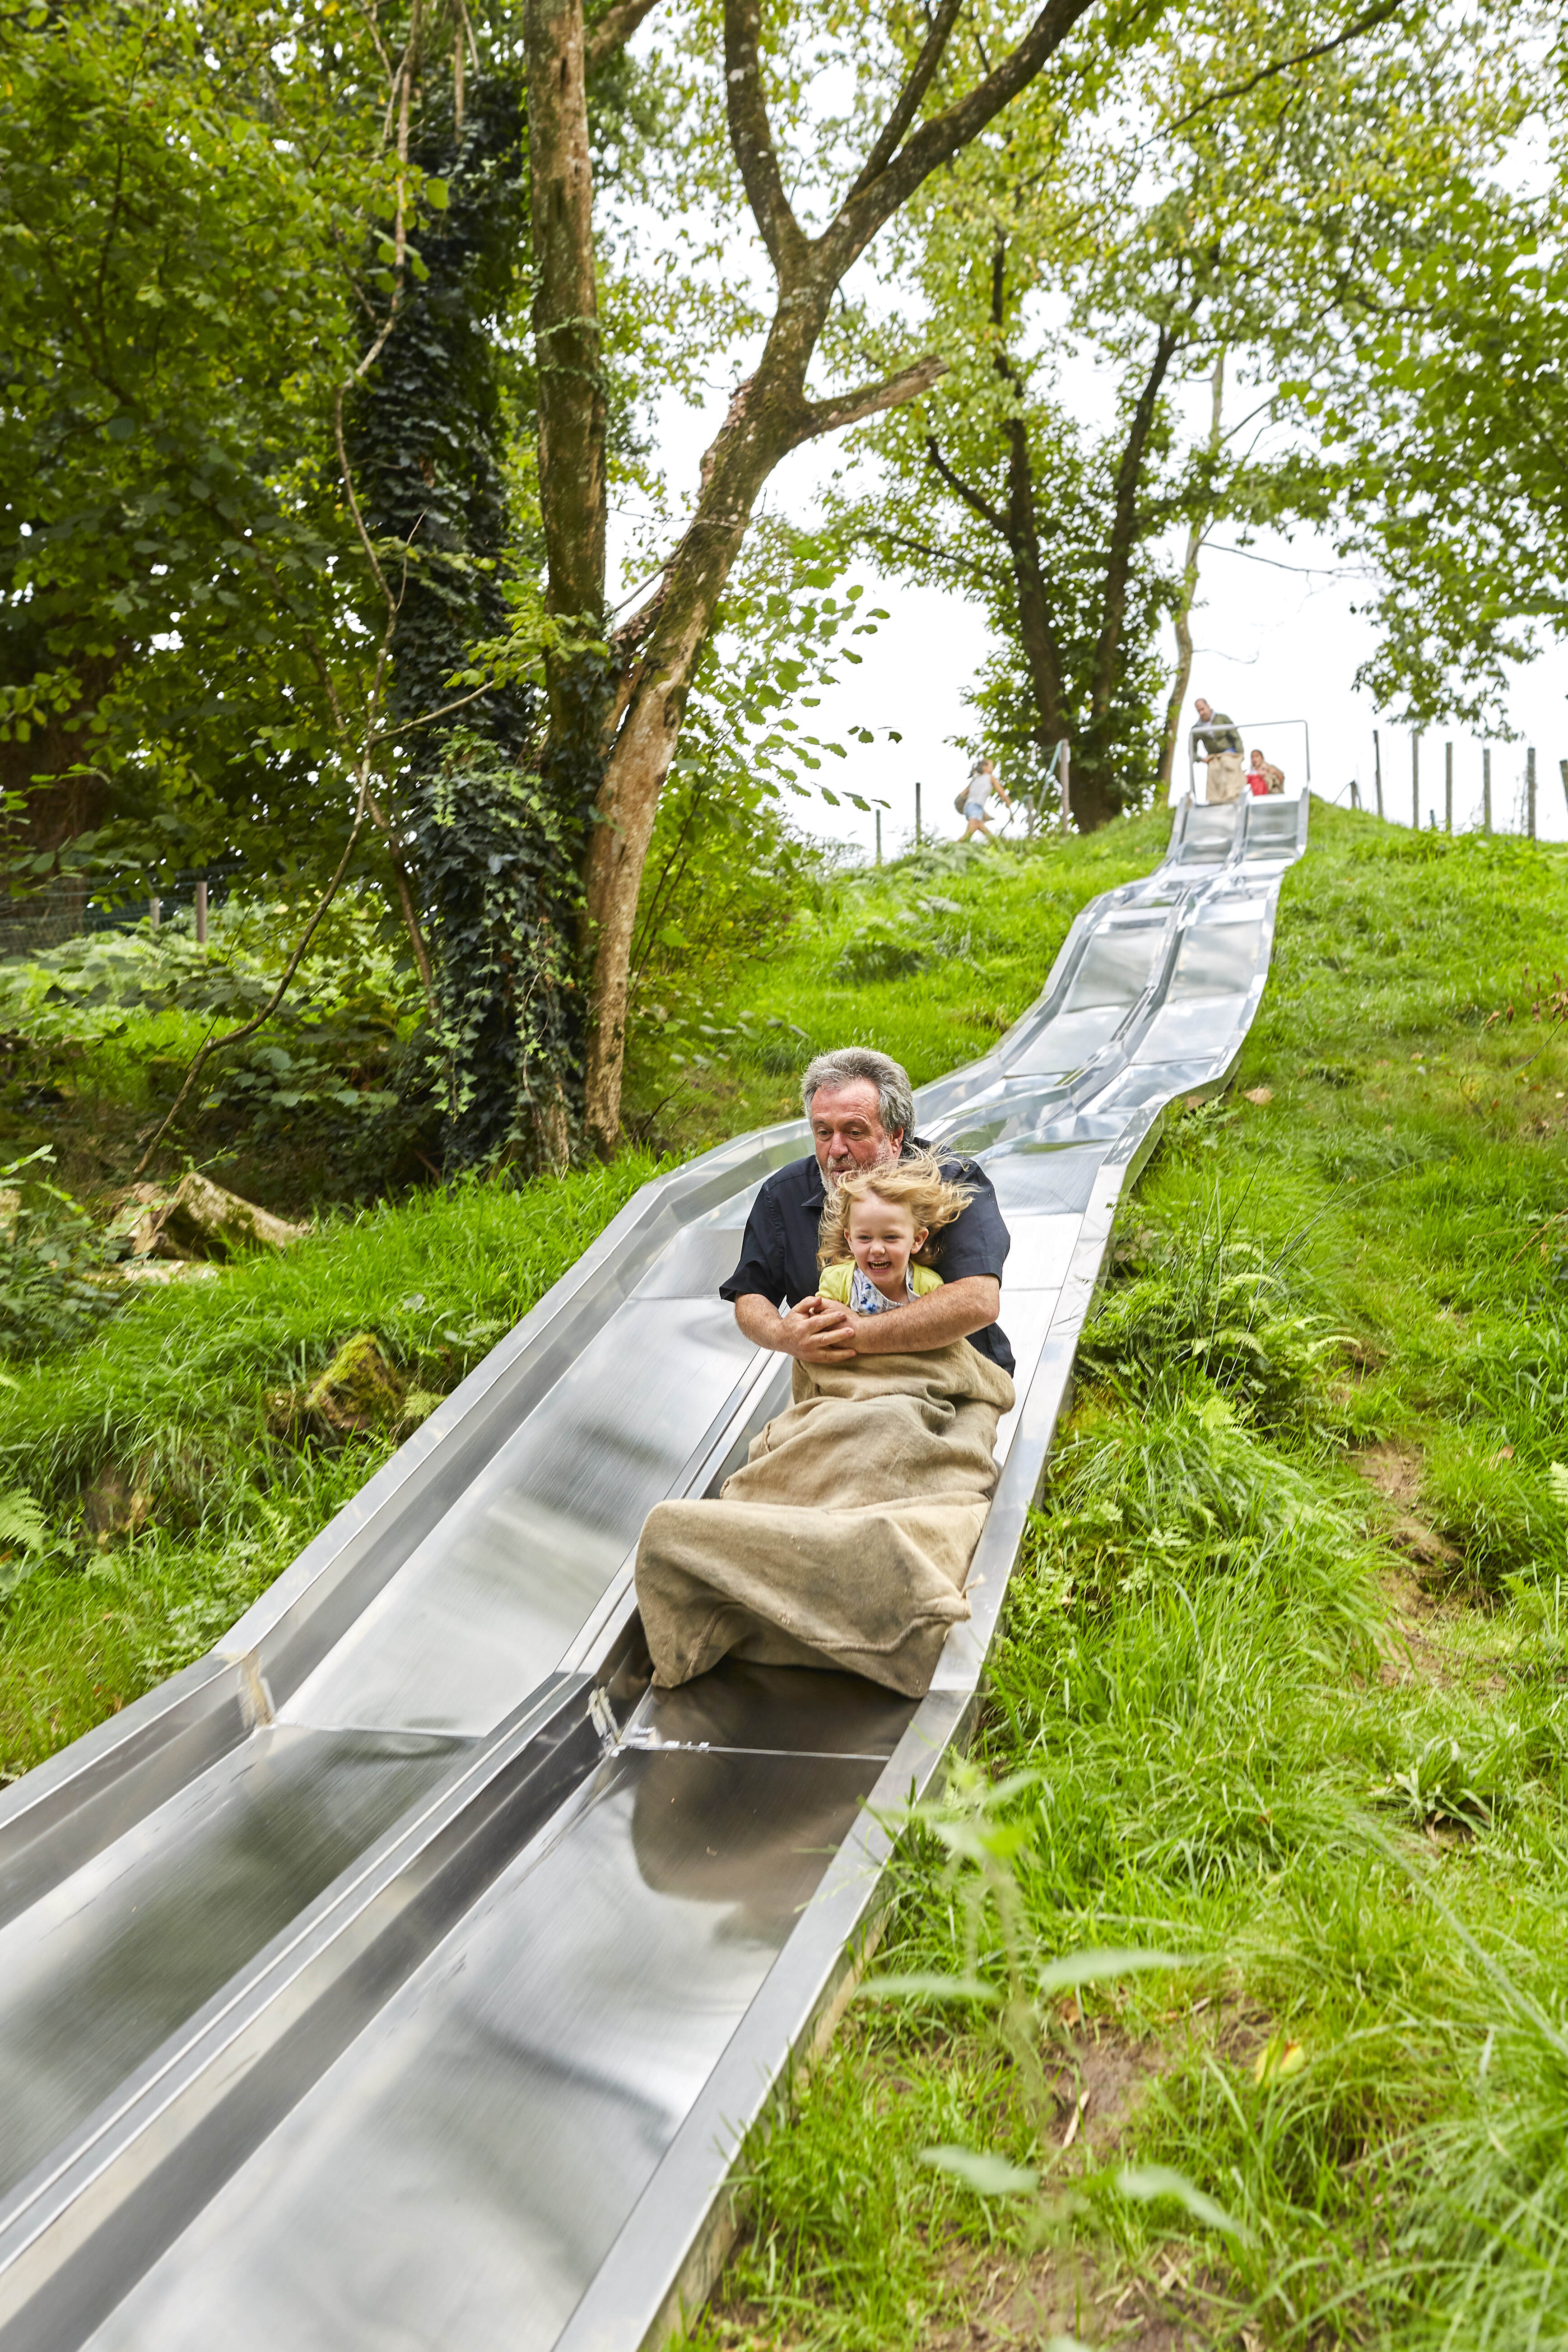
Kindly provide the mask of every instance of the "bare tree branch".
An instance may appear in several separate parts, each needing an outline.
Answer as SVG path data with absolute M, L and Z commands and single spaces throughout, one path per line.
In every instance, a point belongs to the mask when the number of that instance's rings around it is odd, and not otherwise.
M 983 497 L 959 477 L 943 457 L 934 438 L 928 436 L 925 444 L 928 459 L 950 488 L 1008 545 L 1012 545 L 1012 536 L 1007 521 Z
M 795 436 L 796 443 L 847 427 L 868 416 L 922 396 L 949 370 L 949 362 L 939 355 L 930 354 L 880 383 L 805 406 L 802 427 Z
M 724 0 L 724 47 L 727 108 L 731 143 L 750 205 L 781 286 L 794 282 L 805 257 L 806 243 L 785 193 L 763 86 L 759 47 L 760 14 L 756 0 Z
M 847 244 L 853 258 L 931 173 L 970 142 L 1025 89 L 1093 4 L 1093 0 L 1047 0 L 1023 40 L 965 98 L 920 126 L 875 182 L 847 197 L 825 238 Z
M 194 1058 L 175 1100 L 150 1140 L 133 1173 L 140 1179 L 208 1059 L 216 1053 L 255 1034 L 279 1007 L 314 934 L 343 879 L 366 813 L 369 792 L 368 770 L 363 778 L 353 821 L 341 860 L 300 938 L 274 992 L 264 1008 L 251 1020 L 217 1039 L 209 1035 Z
M 849 194 L 853 197 L 870 185 L 880 174 L 898 152 L 939 65 L 962 5 L 962 0 L 942 0 L 911 73 Z
M 1268 79 L 1342 48 L 1368 31 L 1401 14 L 1405 0 L 1380 0 L 1380 4 L 1363 14 L 1338 36 L 1269 64 L 1241 82 L 1213 92 L 1164 128 L 1166 135 L 1173 135 L 1205 111 L 1247 94 Z
M 430 954 L 419 924 L 410 878 L 388 815 L 381 809 L 374 794 L 366 792 L 366 807 L 373 823 L 384 837 L 406 933 L 428 1011 L 434 1020 L 437 1011 Z
M 934 546 L 879 526 L 867 526 L 860 536 L 869 544 L 896 548 L 966 573 L 978 580 L 989 580 L 994 575 L 988 566 L 973 558 Z
M 624 47 L 656 5 L 658 0 L 615 0 L 613 4 L 597 22 L 586 30 L 584 37 L 584 56 L 586 69 L 591 72 L 605 62 Z

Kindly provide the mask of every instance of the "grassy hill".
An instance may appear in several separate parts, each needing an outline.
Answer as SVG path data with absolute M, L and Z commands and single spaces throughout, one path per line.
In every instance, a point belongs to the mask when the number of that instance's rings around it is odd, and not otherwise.
M 954 2346 L 1058 2336 L 1132 2345 L 1548 2344 L 1568 2338 L 1565 1976 L 1568 1496 L 1564 981 L 1568 857 L 1519 842 L 1427 836 L 1315 808 L 1311 852 L 1286 881 L 1273 974 L 1233 1093 L 1176 1119 L 1127 1206 L 1105 1301 L 1011 1605 L 980 1750 L 938 1817 L 912 1825 L 887 1967 L 968 1977 L 988 1993 L 863 2002 L 752 2170 L 750 2229 L 705 2328 L 708 2345 Z M 554 1277 L 656 1163 L 636 1153 L 613 1167 L 510 1192 L 482 1187 L 335 1219 L 288 1256 L 140 1299 L 75 1351 L 15 1369 L 0 1396 L 5 1477 L 43 1506 L 51 1549 L 0 1610 L 0 1753 L 15 1772 L 199 1652 L 384 1456 L 390 1435 L 321 1452 L 292 1443 L 268 1400 L 312 1377 L 352 1330 L 373 1328 L 405 1382 L 439 1391 Z M 631 1085 L 646 1137 L 682 1150 L 787 1111 L 806 1051 L 858 1035 L 900 1052 L 922 1079 L 981 1050 L 1034 994 L 1078 906 L 1159 856 L 1163 818 L 1058 848 L 927 857 L 858 877 L 700 1017 L 648 1020 Z M 113 1465 L 145 1467 L 146 1515 L 134 1532 L 92 1539 L 83 1503 Z M 1117 1961 L 1052 1974 L 1062 1956 L 1110 1949 L 1168 1957 L 1143 1973 Z
M 702 2335 L 705 2345 L 962 2346 L 1065 2337 L 1093 2345 L 1544 2345 L 1566 2338 L 1568 1751 L 1568 1429 L 1564 1429 L 1568 1081 L 1563 953 L 1568 858 L 1516 842 L 1419 835 L 1315 808 L 1311 853 L 1286 881 L 1274 971 L 1233 1093 L 1176 1120 L 1124 1213 L 1113 1279 L 1080 1356 L 1080 1386 L 1010 1609 L 976 1767 L 910 1836 L 898 1917 L 879 1968 L 981 1979 L 989 1997 L 864 2000 L 752 2172 L 752 2224 Z M 1075 1987 L 1062 1956 L 1110 1949 L 1170 1956 L 1147 1973 L 1111 1960 Z
M 203 1652 L 386 1457 L 398 1425 L 329 1448 L 300 1443 L 279 1402 L 301 1394 L 352 1334 L 370 1329 L 404 1385 L 426 1403 L 447 1390 L 547 1288 L 661 1161 L 639 1145 L 609 1167 L 521 1186 L 475 1184 L 332 1215 L 290 1252 L 136 1297 L 86 1344 L 0 1369 L 0 1776 L 14 1777 Z M 685 1156 L 721 1137 L 798 1109 L 798 1070 L 816 1045 L 875 1035 L 926 1078 L 982 1050 L 1035 994 L 1076 911 L 1092 895 L 1156 859 L 1168 819 L 1126 824 L 1091 843 L 971 856 L 939 850 L 846 880 L 820 913 L 803 914 L 770 961 L 751 967 L 726 999 L 686 1021 L 644 1020 L 631 1067 L 631 1096 L 658 1149 Z M 83 1055 L 75 1089 L 108 1132 L 100 1097 L 149 1024 L 139 1015 L 104 1046 Z M 83 1139 L 68 1121 L 13 1132 L 16 1147 L 55 1141 L 77 1179 L 92 1172 Z M 7 1518 L 7 1495 L 42 1509 L 44 1541 L 25 1554 Z

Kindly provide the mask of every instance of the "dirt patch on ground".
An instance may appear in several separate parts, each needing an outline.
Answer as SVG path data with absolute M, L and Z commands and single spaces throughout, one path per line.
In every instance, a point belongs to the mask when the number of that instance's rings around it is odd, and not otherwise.
M 1420 1453 L 1387 1441 L 1367 1445 L 1353 1456 L 1354 1465 L 1360 1475 L 1398 1509 L 1405 1509 L 1414 1504 L 1420 1491 L 1423 1465 Z
M 1367 1446 L 1352 1457 L 1355 1468 L 1390 1507 L 1391 1514 L 1383 1529 L 1387 1542 L 1419 1568 L 1448 1572 L 1462 1565 L 1461 1555 L 1441 1536 L 1425 1523 L 1415 1509 L 1421 1489 L 1424 1465 L 1419 1453 L 1389 1441 Z
M 1212 2287 L 1204 2273 L 1190 2273 L 1180 2256 L 1157 2256 L 1147 2277 L 1129 2278 L 1121 2270 L 1102 2268 L 1091 2254 L 1082 2252 L 1038 2255 L 1021 2270 L 1016 2259 L 975 2258 L 967 2276 L 953 2281 L 965 2307 L 963 2320 L 928 2334 L 924 2352 L 1025 2352 L 1063 2337 L 1107 2352 L 1193 2352 L 1214 2342 Z
M 1054 2053 L 1047 2069 L 1047 2081 L 1057 2100 L 1058 2147 L 1082 2148 L 1089 2160 L 1105 2161 L 1149 2084 L 1169 2067 L 1171 2053 L 1157 2040 L 1129 2041 L 1099 2021 L 1080 2042 L 1076 2037 L 1081 2020 L 1075 2002 L 1068 2002 L 1063 2021 L 1076 2039 L 1071 2053 Z
M 1252 2338 L 1225 2332 L 1225 2317 L 1234 2307 L 1218 2275 L 1205 2267 L 1200 2252 L 1178 2242 L 1156 2248 L 1144 2273 L 1134 2274 L 1110 2248 L 1081 2244 L 1045 2246 L 1028 2254 L 953 2240 L 932 2251 L 942 2284 L 942 2313 L 921 2338 L 921 2352 L 1035 2352 L 1058 2337 L 1103 2352 L 1196 2352 L 1219 2341 L 1253 2352 Z M 1047 2135 L 1060 2153 L 1049 2174 L 1053 2188 L 1068 2189 L 1079 2170 L 1093 2173 L 1115 2159 L 1119 2143 L 1151 2085 L 1177 2061 L 1184 2032 L 1200 2035 L 1231 2064 L 1248 2069 L 1276 2027 L 1270 2013 L 1243 1998 L 1215 1994 L 1171 2011 L 1172 2036 L 1129 2039 L 1112 2017 L 1084 2018 L 1070 1997 L 1056 2013 L 1072 2045 L 1053 2044 L 1045 2054 L 1046 2083 L 1057 2104 Z M 771 2327 L 766 2311 L 752 2304 L 716 2302 L 710 2309 L 710 2339 L 734 2352 L 787 2352 L 804 2338 L 792 2328 Z
M 1118 2258 L 1081 2246 L 1041 2251 L 1030 2257 L 955 2250 L 948 2265 L 953 2297 L 963 2315 L 933 2328 L 924 2339 L 922 2352 L 1035 2352 L 1056 2336 L 1103 2352 L 1197 2352 L 1221 2339 L 1253 2352 L 1254 2338 L 1225 2331 L 1229 2303 L 1221 2282 L 1195 2251 L 1179 2243 L 1155 2251 L 1145 2272 L 1132 2275 Z M 1086 2169 L 1106 2164 L 1151 2083 L 1172 2064 L 1174 2052 L 1158 2040 L 1130 2042 L 1101 2028 L 1099 2035 L 1058 2067 L 1051 2082 L 1068 2127 L 1079 2100 L 1084 2100 L 1075 2145 L 1083 2148 Z M 1230 2064 L 1248 2069 L 1276 2028 L 1271 2013 L 1243 1998 L 1221 1997 L 1203 2031 Z M 1170 2017 L 1192 2032 L 1212 2000 L 1205 1998 Z
M 1379 1679 L 1386 1689 L 1423 1683 L 1447 1687 L 1453 1678 L 1445 1661 L 1440 1636 L 1443 1622 L 1452 1613 L 1450 1605 L 1426 1583 L 1419 1573 L 1402 1565 L 1387 1567 L 1379 1580 L 1388 1605 L 1389 1645 L 1380 1664 Z

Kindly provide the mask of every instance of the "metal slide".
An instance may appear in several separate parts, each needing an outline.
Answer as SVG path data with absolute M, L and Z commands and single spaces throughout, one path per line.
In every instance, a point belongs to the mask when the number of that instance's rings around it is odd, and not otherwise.
M 926 1784 L 967 1717 L 1118 1205 L 1172 1098 L 1221 1084 L 1237 1055 L 1267 977 L 1279 877 L 1305 845 L 1307 803 L 1247 799 L 1232 808 L 1181 807 L 1163 866 L 1099 899 L 1076 920 L 1039 1001 L 988 1056 L 921 1091 L 921 1132 L 983 1158 L 1014 1237 L 1002 1301 L 1021 1402 L 1000 1433 L 1001 1480 L 972 1572 L 973 1622 L 952 1629 L 931 1696 L 917 1705 L 838 1673 L 726 1666 L 619 1719 L 605 1686 L 629 1640 L 636 1538 L 656 1499 L 713 1490 L 787 1394 L 788 1360 L 752 1349 L 716 1296 L 761 1179 L 807 1147 L 799 1121 L 737 1139 L 650 1185 L 208 1655 L 0 1795 L 0 2352 L 634 2352 L 703 2294 L 722 2248 L 731 2158 L 792 2059 L 837 2013 L 888 1844 L 876 1815 Z

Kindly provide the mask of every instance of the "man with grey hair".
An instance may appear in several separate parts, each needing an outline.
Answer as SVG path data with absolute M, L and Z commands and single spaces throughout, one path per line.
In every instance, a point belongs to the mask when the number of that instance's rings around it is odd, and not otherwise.
M 817 1296 L 817 1249 L 826 1184 L 851 1169 L 888 1164 L 925 1147 L 911 1133 L 915 1109 L 909 1075 L 891 1056 L 851 1046 L 816 1057 L 803 1075 L 803 1098 L 815 1150 L 764 1181 L 747 1222 L 740 1263 L 720 1294 L 733 1304 L 738 1326 L 754 1343 L 815 1364 L 847 1362 L 858 1354 L 926 1351 L 963 1338 L 1010 1375 L 1015 1366 L 1011 1349 L 997 1325 L 1002 1270 L 1011 1243 L 991 1183 L 976 1163 L 947 1155 L 941 1160 L 944 1176 L 971 1189 L 974 1197 L 954 1223 L 933 1238 L 929 1253 L 942 1278 L 942 1287 L 911 1300 L 895 1315 L 860 1315 Z

